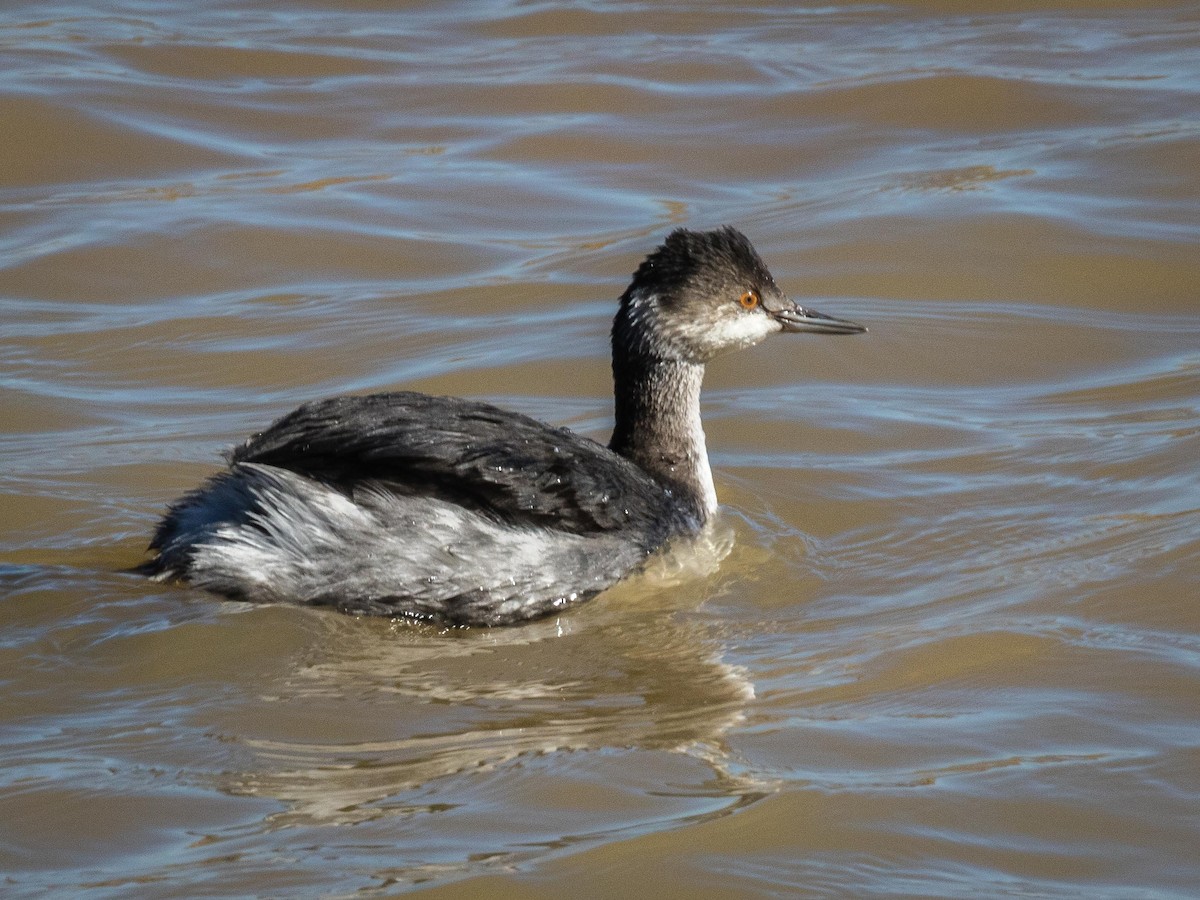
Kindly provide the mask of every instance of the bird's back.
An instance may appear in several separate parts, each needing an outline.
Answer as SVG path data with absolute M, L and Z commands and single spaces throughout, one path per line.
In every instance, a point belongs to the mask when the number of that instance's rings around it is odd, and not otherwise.
M 642 469 L 590 439 L 484 403 L 405 392 L 327 399 L 306 404 L 232 451 L 229 468 L 174 505 L 151 542 L 159 557 L 149 566 L 160 577 L 180 577 L 225 595 L 254 600 L 285 600 L 454 622 L 500 624 L 534 617 L 591 596 L 623 577 L 672 535 L 699 525 Z

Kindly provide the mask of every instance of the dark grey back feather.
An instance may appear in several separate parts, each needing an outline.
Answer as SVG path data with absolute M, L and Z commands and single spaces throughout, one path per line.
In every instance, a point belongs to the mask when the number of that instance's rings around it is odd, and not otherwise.
M 228 454 L 231 464 L 259 463 L 295 471 L 349 492 L 364 481 L 378 482 L 395 491 L 435 496 L 478 510 L 499 520 L 580 534 L 631 528 L 656 546 L 668 533 L 682 529 L 669 494 L 639 467 L 592 440 L 486 403 L 410 392 L 397 392 L 337 397 L 304 404 Z

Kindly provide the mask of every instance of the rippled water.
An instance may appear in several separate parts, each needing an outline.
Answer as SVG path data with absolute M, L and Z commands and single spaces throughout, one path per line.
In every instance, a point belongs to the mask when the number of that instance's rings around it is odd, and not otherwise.
M 0 867 L 7 895 L 178 896 L 390 893 L 420 887 L 452 896 L 685 895 L 1188 897 L 1200 882 L 1200 484 L 1200 14 L 1194 4 L 947 2 L 836 5 L 557 3 L 13 3 L 0 12 L 0 578 Z M 731 223 L 748 232 L 789 292 L 872 328 L 856 339 L 779 339 L 710 367 L 704 413 L 724 514 L 716 539 L 734 544 L 716 572 L 662 568 L 564 616 L 518 629 L 446 633 L 304 609 L 244 606 L 129 576 L 165 503 L 216 468 L 220 451 L 303 400 L 339 392 L 405 388 L 483 397 L 604 438 L 610 419 L 606 327 L 629 271 L 673 226 Z

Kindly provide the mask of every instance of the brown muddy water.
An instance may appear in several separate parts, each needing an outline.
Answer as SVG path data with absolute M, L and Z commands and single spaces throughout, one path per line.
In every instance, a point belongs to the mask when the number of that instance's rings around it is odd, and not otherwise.
M 0 13 L 0 785 L 0 875 L 5 896 L 123 897 L 385 895 L 423 888 L 438 896 L 1194 897 L 1200 892 L 1200 12 L 1195 3 L 702 3 L 46 2 L 7 2 Z M 739 225 L 793 296 L 872 328 L 861 338 L 780 338 L 709 367 L 704 414 L 724 513 L 716 538 L 734 544 L 715 572 L 681 559 L 558 618 L 515 629 L 453 632 L 289 607 L 251 607 L 129 576 L 165 503 L 218 467 L 220 451 L 307 398 L 397 388 L 482 397 L 604 439 L 610 420 L 607 323 L 630 271 L 673 226 Z

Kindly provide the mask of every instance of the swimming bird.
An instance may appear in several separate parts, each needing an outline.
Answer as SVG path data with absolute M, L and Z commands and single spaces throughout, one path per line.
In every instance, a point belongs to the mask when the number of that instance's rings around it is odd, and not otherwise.
M 145 573 L 159 580 L 179 580 L 234 599 L 330 606 L 341 610 L 464 625 L 506 625 L 540 617 L 593 597 L 638 569 L 671 538 L 699 533 L 718 507 L 701 421 L 700 396 L 705 364 L 721 353 L 748 347 L 776 333 L 854 334 L 866 328 L 805 308 L 785 296 L 746 236 L 730 226 L 710 231 L 675 230 L 640 264 L 620 299 L 611 334 L 616 420 L 609 446 L 484 402 L 406 392 L 334 397 L 304 404 L 229 452 L 227 468 L 173 504 L 153 535 Z

